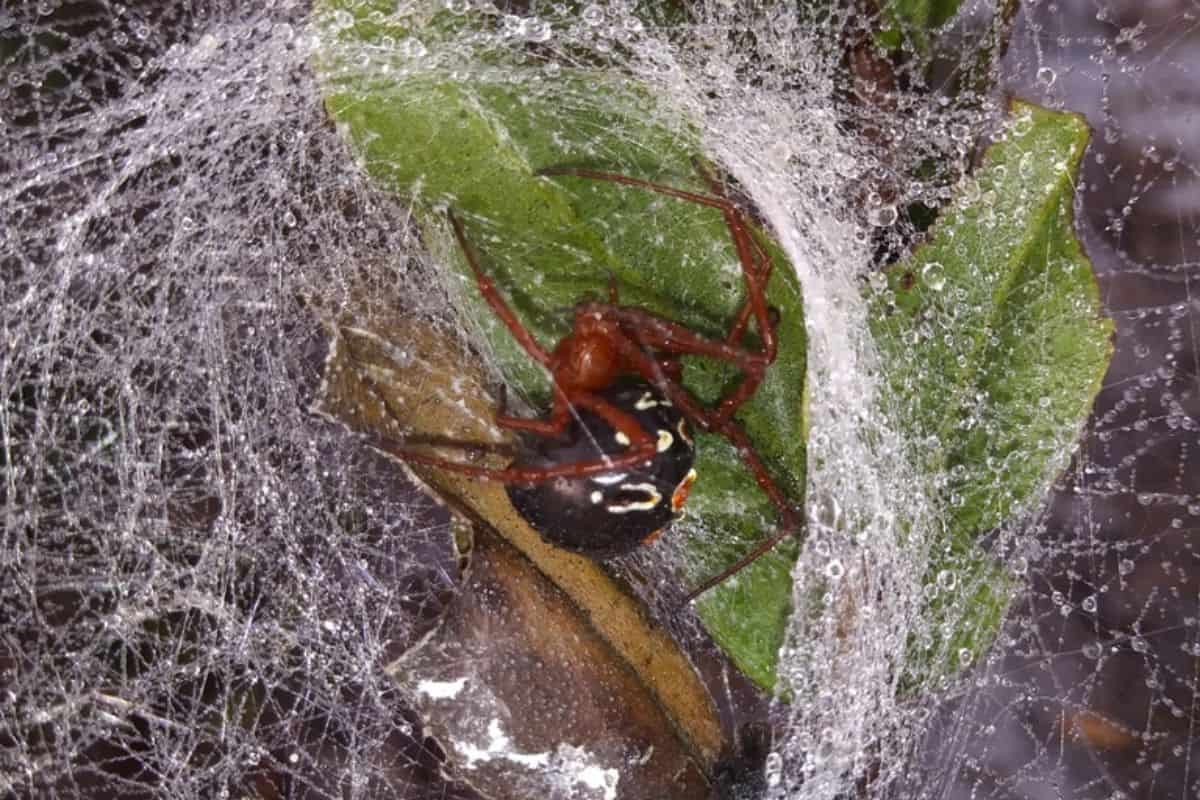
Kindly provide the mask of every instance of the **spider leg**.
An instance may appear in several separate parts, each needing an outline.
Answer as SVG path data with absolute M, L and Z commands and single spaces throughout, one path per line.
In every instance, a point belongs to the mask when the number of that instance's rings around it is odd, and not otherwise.
M 634 417 L 599 396 L 583 391 L 563 392 L 558 390 L 550 421 L 509 418 L 509 427 L 551 436 L 562 430 L 551 430 L 561 418 L 564 429 L 572 406 L 588 409 L 600 417 L 613 429 L 627 438 L 626 451 L 619 454 L 602 455 L 593 460 L 549 467 L 519 467 L 497 468 L 482 467 L 428 454 L 405 447 L 392 440 L 376 440 L 377 447 L 387 453 L 403 460 L 459 473 L 480 479 L 508 483 L 537 483 L 561 477 L 582 477 L 635 466 L 654 458 L 658 441 L 642 428 Z
M 755 294 L 765 295 L 765 288 L 773 270 L 773 261 L 758 239 L 749 233 L 744 216 L 735 204 L 730 203 L 728 207 L 721 208 L 735 244 L 747 283 L 748 294 L 727 337 L 727 342 L 734 345 L 739 344 L 752 314 L 757 317 L 760 327 L 764 330 L 770 329 L 773 335 L 774 326 L 768 314 L 765 320 L 755 302 Z M 697 159 L 693 159 L 693 165 L 706 181 L 715 196 L 725 198 L 723 184 Z M 749 243 L 754 252 L 747 261 L 748 252 L 739 244 L 739 236 L 743 236 Z M 773 352 L 769 357 L 774 361 Z M 764 339 L 764 345 L 770 346 Z
M 729 419 L 743 403 L 752 396 L 760 384 L 770 363 L 766 354 L 742 348 L 728 342 L 706 338 L 680 324 L 663 318 L 641 309 L 591 303 L 580 306 L 583 313 L 595 313 L 615 320 L 643 347 L 675 354 L 700 355 L 734 363 L 743 373 L 743 380 L 716 404 L 715 418 Z M 649 376 L 643 375 L 648 380 L 655 380 Z
M 481 294 L 518 342 L 532 358 L 550 369 L 551 357 L 537 342 L 520 321 L 496 288 L 492 279 L 483 272 L 473 251 L 468 243 L 461 223 L 451 210 L 447 214 L 453 228 L 457 240 L 474 274 Z
M 595 314 L 617 322 L 629 336 L 643 346 L 668 351 L 675 354 L 700 355 L 730 362 L 747 371 L 767 367 L 769 363 L 764 354 L 732 345 L 723 340 L 711 339 L 695 332 L 686 326 L 639 308 L 596 303 L 585 303 L 578 307 L 583 314 Z
M 637 448 L 643 452 L 649 446 L 649 455 L 653 456 L 656 451 L 657 439 L 643 429 L 634 416 L 596 395 L 586 391 L 575 391 L 567 395 L 568 402 L 572 405 L 590 410 L 605 421 L 609 426 L 629 440 L 628 448 Z
M 753 313 L 753 306 L 748 298 L 740 308 L 734 324 L 731 328 L 726 340 L 731 345 L 739 345 Z M 760 283 L 764 288 L 769 280 L 773 267 L 773 262 L 757 239 L 752 237 L 751 241 L 755 251 L 755 258 L 757 271 L 756 275 Z
M 773 548 L 790 535 L 798 534 L 802 529 L 801 518 L 787 501 L 779 487 L 770 476 L 761 460 L 753 449 L 746 434 L 736 422 L 728 418 L 721 420 L 713 420 L 715 431 L 727 437 L 735 446 L 758 484 L 774 505 L 780 517 L 779 527 L 773 535 L 759 543 L 735 562 L 721 572 L 710 577 L 689 591 L 683 601 L 685 605 L 742 570 Z
M 795 528 L 782 525 L 773 536 L 761 542 L 736 562 L 721 572 L 705 580 L 688 592 L 680 605 L 687 605 L 710 589 L 726 580 L 737 573 L 769 551 L 794 532 Z
M 765 286 L 773 269 L 773 261 L 754 239 L 748 228 L 744 215 L 731 205 L 723 213 L 741 263 L 747 290 L 746 305 L 750 306 L 762 343 L 762 351 L 769 363 L 774 362 L 777 352 L 777 343 L 774 327 L 771 323 L 769 309 L 766 301 Z
M 679 382 L 682 378 L 682 363 L 677 359 L 673 357 L 665 356 L 660 355 L 657 359 L 657 365 L 662 374 L 674 382 Z
M 519 467 L 497 468 L 482 467 L 420 452 L 390 440 L 377 440 L 372 443 L 378 449 L 403 461 L 419 464 L 461 474 L 481 480 L 503 483 L 529 484 L 545 482 L 559 478 L 584 477 L 632 467 L 653 458 L 655 451 L 654 443 L 638 447 L 631 446 L 628 452 L 599 458 L 595 460 L 548 467 Z
M 555 384 L 554 389 L 554 400 L 551 412 L 547 419 L 532 419 L 514 416 L 506 413 L 506 403 L 501 402 L 494 418 L 495 423 L 500 427 L 512 430 L 524 431 L 546 437 L 554 437 L 566 430 L 570 420 L 570 405 L 565 399 L 560 389 Z
M 550 167 L 537 170 L 535 174 L 541 176 L 572 176 L 616 183 L 642 188 L 658 193 L 721 210 L 729 209 L 736 212 L 736 207 L 727 199 L 722 196 L 715 197 L 679 189 L 645 180 L 610 172 L 584 168 L 562 167 Z
M 763 290 L 773 268 L 772 259 L 750 233 L 744 214 L 735 203 L 726 197 L 720 181 L 697 162 L 695 166 L 709 185 L 712 195 L 706 195 L 616 173 L 585 168 L 565 167 L 551 167 L 538 170 L 536 174 L 542 176 L 572 176 L 616 183 L 641 188 L 722 211 L 733 240 L 747 281 L 748 295 L 747 302 L 762 330 L 764 348 L 774 360 L 773 334 L 769 321 Z M 729 335 L 733 341 L 739 340 L 746 321 L 741 321 Z
M 720 210 L 725 220 L 742 268 L 747 294 L 746 300 L 725 342 L 735 347 L 739 344 L 751 317 L 755 320 L 762 343 L 761 352 L 769 366 L 777 356 L 777 341 L 765 295 L 765 286 L 773 269 L 772 259 L 753 237 L 744 213 L 726 196 L 720 182 L 703 168 L 699 168 L 713 194 L 705 195 L 615 173 L 584 168 L 552 167 L 540 170 L 536 174 L 545 176 L 564 175 L 611 182 L 643 189 Z M 765 368 L 745 370 L 745 377 L 718 405 L 718 414 L 728 419 L 736 410 L 754 394 L 765 376 Z M 711 353 L 698 353 L 722 358 Z
M 785 538 L 802 530 L 801 518 L 792 507 L 756 452 L 744 430 L 728 416 L 707 408 L 677 381 L 664 376 L 657 362 L 635 343 L 628 341 L 619 343 L 622 354 L 641 376 L 658 386 L 668 399 L 702 430 L 724 436 L 734 445 L 760 488 L 775 507 L 780 518 L 779 528 L 773 536 L 761 542 L 731 566 L 697 586 L 685 598 L 685 604 L 740 571 L 774 547 Z
M 725 341 L 731 346 L 738 347 L 752 317 L 756 320 L 762 341 L 762 353 L 768 365 L 774 362 L 777 354 L 777 343 L 774 324 L 770 317 L 770 309 L 765 300 L 765 286 L 773 269 L 773 262 L 760 244 L 744 228 L 737 230 L 740 223 L 727 212 L 725 216 L 743 265 L 744 275 L 747 286 L 747 298 L 743 303 Z M 730 418 L 741 405 L 754 395 L 765 376 L 765 367 L 757 369 L 743 369 L 744 376 L 737 386 L 723 397 L 718 404 L 719 414 Z M 752 260 L 753 266 L 747 266 L 747 257 Z M 747 239 L 755 252 L 751 255 Z

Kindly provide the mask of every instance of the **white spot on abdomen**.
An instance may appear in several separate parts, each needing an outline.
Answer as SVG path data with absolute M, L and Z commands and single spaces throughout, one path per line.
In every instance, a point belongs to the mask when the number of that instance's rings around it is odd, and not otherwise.
M 656 407 L 661 404 L 659 402 L 652 393 L 647 391 L 636 402 L 634 407 L 638 410 L 645 410 Z
M 633 501 L 623 504 L 610 504 L 605 507 L 610 513 L 621 514 L 637 511 L 648 511 L 653 509 L 661 502 L 662 497 L 655 486 L 649 483 L 641 483 L 637 484 L 622 484 L 619 488 L 624 491 L 645 493 L 647 499 L 639 501 Z

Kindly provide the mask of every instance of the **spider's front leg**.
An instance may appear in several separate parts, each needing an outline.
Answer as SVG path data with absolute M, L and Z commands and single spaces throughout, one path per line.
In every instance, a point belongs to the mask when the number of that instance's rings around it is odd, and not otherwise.
M 479 479 L 507 484 L 534 484 L 552 481 L 559 478 L 576 478 L 603 474 L 635 467 L 655 458 L 659 439 L 644 429 L 634 417 L 601 397 L 587 392 L 560 393 L 562 412 L 556 409 L 551 412 L 551 420 L 562 418 L 570 420 L 574 409 L 589 410 L 623 438 L 618 440 L 622 445 L 620 453 L 602 453 L 590 459 L 553 465 L 525 466 L 518 464 L 505 468 L 483 467 L 430 454 L 390 439 L 377 439 L 374 443 L 377 448 L 401 460 L 458 473 Z M 510 418 L 520 424 L 510 426 L 546 437 L 538 423 L 544 423 L 551 432 L 547 438 L 563 433 L 551 429 L 551 421 Z
M 538 467 L 516 465 L 501 469 L 482 467 L 427 454 L 390 440 L 378 442 L 379 449 L 404 460 L 451 471 L 481 479 L 506 483 L 539 483 L 566 477 L 582 477 L 634 466 L 656 456 L 657 438 L 644 429 L 633 415 L 592 392 L 564 378 L 565 373 L 556 371 L 556 356 L 543 349 L 502 296 L 492 280 L 482 269 L 457 216 L 448 210 L 447 215 L 459 245 L 474 275 L 480 292 L 493 311 L 527 353 L 552 373 L 554 398 L 550 414 L 545 419 L 530 419 L 510 415 L 501 407 L 494 419 L 498 426 L 544 438 L 555 438 L 567 431 L 576 409 L 585 409 L 596 415 L 623 439 L 623 449 L 621 453 L 606 454 L 572 463 Z M 570 335 L 559 346 L 570 340 Z
M 640 326 L 636 321 L 630 333 L 646 337 L 638 341 L 645 346 L 677 352 L 704 355 L 735 363 L 743 371 L 743 379 L 718 402 L 716 414 L 721 418 L 730 419 L 740 406 L 754 395 L 765 376 L 766 368 L 775 361 L 777 353 L 775 326 L 766 298 L 765 287 L 773 270 L 773 260 L 753 235 L 744 212 L 726 196 L 720 181 L 700 167 L 713 195 L 705 195 L 615 173 L 583 168 L 562 167 L 539 170 L 538 174 L 545 176 L 563 175 L 610 182 L 643 189 L 721 211 L 727 226 L 741 265 L 746 288 L 746 297 L 724 342 L 725 350 L 677 325 L 674 332 L 662 337 L 652 331 L 648 311 Z M 757 352 L 741 348 L 740 344 L 751 319 L 755 321 L 761 341 L 761 349 Z
M 679 355 L 698 355 L 729 362 L 735 365 L 743 374 L 742 381 L 718 401 L 715 413 L 718 418 L 730 419 L 736 410 L 755 393 L 773 359 L 773 355 L 743 348 L 726 340 L 709 339 L 678 323 L 663 318 L 642 309 L 587 302 L 579 307 L 583 313 L 599 315 L 618 323 L 629 338 L 637 342 L 643 349 L 659 351 L 665 354 L 668 361 Z M 656 380 L 655 376 L 642 373 L 644 377 L 652 382 Z M 679 374 L 677 370 L 672 377 L 678 382 Z
M 483 271 L 473 250 L 468 242 L 461 223 L 453 211 L 448 210 L 447 215 L 451 223 L 457 241 L 474 275 L 480 292 L 495 314 L 505 325 L 511 334 L 531 357 L 548 369 L 551 367 L 551 357 L 534 338 L 520 321 L 499 292 L 491 278 Z
M 531 436 L 515 462 L 506 469 L 494 469 L 446 459 L 384 440 L 379 449 L 411 462 L 503 484 L 515 510 L 548 542 L 598 559 L 627 553 L 651 538 L 679 514 L 694 479 L 694 442 L 685 416 L 649 384 L 627 376 L 595 392 L 562 392 L 562 406 L 570 409 L 570 423 L 561 436 Z

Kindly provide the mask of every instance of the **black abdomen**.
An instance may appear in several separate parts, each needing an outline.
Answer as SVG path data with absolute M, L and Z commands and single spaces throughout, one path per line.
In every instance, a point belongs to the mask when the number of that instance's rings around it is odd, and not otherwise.
M 551 544 L 596 558 L 606 558 L 630 552 L 678 516 L 693 477 L 694 446 L 689 425 L 681 413 L 648 383 L 630 378 L 596 394 L 636 418 L 640 426 L 658 441 L 656 454 L 646 463 L 582 477 L 563 477 L 531 484 L 509 484 L 506 490 L 516 510 Z M 602 454 L 619 455 L 626 451 L 627 441 L 601 418 L 581 408 L 564 434 L 556 438 L 529 437 L 526 450 L 513 464 L 518 467 L 543 467 L 595 462 Z

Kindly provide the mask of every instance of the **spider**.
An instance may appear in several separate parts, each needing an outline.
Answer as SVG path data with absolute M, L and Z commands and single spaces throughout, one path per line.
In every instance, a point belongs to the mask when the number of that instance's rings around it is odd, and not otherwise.
M 781 517 L 778 530 L 721 573 L 704 581 L 685 597 L 686 604 L 756 560 L 801 526 L 798 518 L 733 415 L 756 392 L 777 355 L 776 323 L 763 291 L 774 266 L 770 257 L 751 234 L 746 217 L 714 177 L 704 174 L 712 194 L 701 194 L 615 173 L 579 168 L 558 167 L 538 171 L 540 176 L 567 176 L 623 184 L 716 209 L 723 215 L 742 268 L 747 295 L 725 339 L 716 341 L 641 308 L 619 305 L 615 284 L 610 281 L 608 302 L 588 300 L 575 305 L 572 330 L 550 350 L 545 349 L 522 324 L 482 267 L 458 217 L 447 211 L 456 238 L 475 277 L 480 294 L 529 356 L 547 369 L 552 377 L 553 403 L 545 417 L 533 419 L 508 415 L 502 398 L 494 421 L 498 426 L 519 432 L 524 448 L 508 468 L 481 467 L 388 444 L 387 449 L 404 460 L 504 484 L 515 510 L 549 543 L 599 559 L 627 553 L 656 537 L 680 512 L 696 474 L 691 426 L 728 438 Z M 682 355 L 705 356 L 735 364 L 743 378 L 708 408 L 680 383 Z M 753 319 L 761 346 L 751 350 L 740 343 Z

